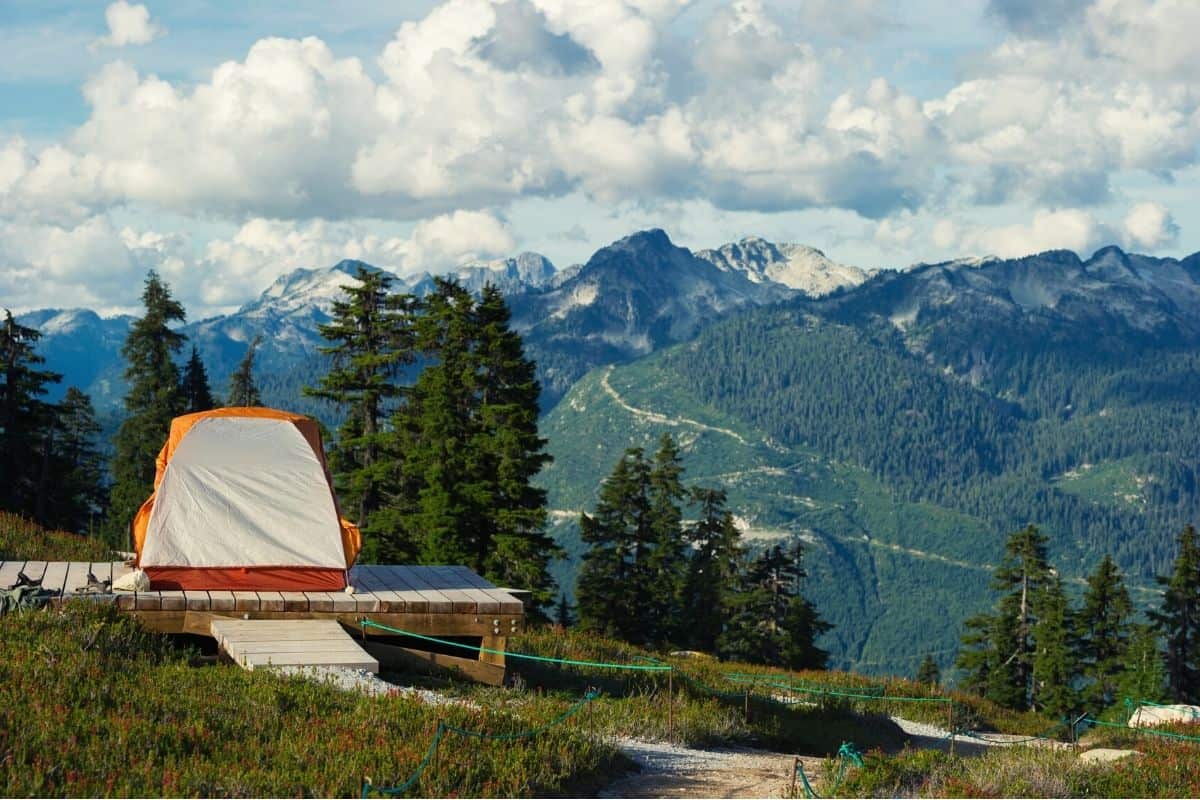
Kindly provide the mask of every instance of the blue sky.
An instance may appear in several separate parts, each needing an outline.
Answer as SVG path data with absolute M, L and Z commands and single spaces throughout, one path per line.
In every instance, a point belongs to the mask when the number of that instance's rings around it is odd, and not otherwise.
M 975 0 L 957 3 L 895 0 L 452 0 L 397 3 L 254 2 L 0 2 L 0 285 L 0 305 L 16 308 L 83 305 L 110 311 L 133 307 L 146 269 L 162 271 L 195 316 L 239 306 L 283 272 L 352 256 L 408 273 L 535 249 L 565 267 L 634 229 L 661 226 L 680 244 L 700 249 L 749 235 L 813 245 L 837 260 L 866 267 L 892 267 L 965 255 L 1015 255 L 1063 246 L 1086 255 L 1105 243 L 1168 257 L 1200 249 L 1195 227 L 1200 136 L 1200 59 L 1189 35 L 1200 26 L 1200 5 L 1192 0 Z

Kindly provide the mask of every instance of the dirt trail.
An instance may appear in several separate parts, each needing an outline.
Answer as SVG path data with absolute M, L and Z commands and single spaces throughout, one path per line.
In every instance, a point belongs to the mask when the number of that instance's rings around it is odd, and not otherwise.
M 789 790 L 795 755 L 748 748 L 726 748 L 700 749 L 671 744 L 622 738 L 617 740 L 616 745 L 641 767 L 641 771 L 618 780 L 604 788 L 598 796 L 604 798 L 629 798 L 638 797 L 671 798 L 705 797 L 720 798 L 749 798 L 786 797 Z M 801 761 L 810 779 L 817 773 L 822 758 L 804 756 Z

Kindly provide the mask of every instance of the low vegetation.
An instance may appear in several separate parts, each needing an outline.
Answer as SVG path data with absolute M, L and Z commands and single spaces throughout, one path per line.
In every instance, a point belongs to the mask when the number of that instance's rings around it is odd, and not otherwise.
M 112 557 L 109 548 L 97 538 L 56 531 L 47 530 L 20 516 L 0 511 L 0 561 L 39 560 L 88 561 L 105 561 Z

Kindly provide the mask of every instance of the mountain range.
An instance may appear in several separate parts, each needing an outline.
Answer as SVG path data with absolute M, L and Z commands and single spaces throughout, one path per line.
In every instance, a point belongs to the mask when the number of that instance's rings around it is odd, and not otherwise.
M 555 460 L 539 478 L 549 493 L 555 535 L 572 556 L 557 566 L 561 583 L 570 590 L 579 553 L 577 514 L 593 505 L 598 487 L 625 446 L 650 446 L 666 431 L 680 439 L 690 482 L 724 486 L 744 536 L 751 544 L 797 536 L 808 543 L 809 593 L 836 628 L 826 637 L 836 665 L 870 671 L 910 672 L 928 651 L 950 668 L 962 619 L 990 603 L 985 587 L 1009 530 L 1034 521 L 1050 535 L 1052 560 L 1074 587 L 1106 551 L 1115 556 L 1141 601 L 1154 596 L 1153 576 L 1168 570 L 1177 528 L 1200 513 L 1200 253 L 1177 261 L 1104 248 L 1086 259 L 1062 250 L 1015 259 L 969 259 L 870 272 L 834 262 L 814 248 L 750 238 L 694 254 L 651 229 L 601 248 L 586 262 L 560 271 L 537 253 L 462 267 L 454 276 L 473 289 L 490 280 L 504 289 L 544 385 L 542 431 Z M 294 270 L 233 314 L 190 323 L 184 329 L 203 357 L 219 392 L 253 336 L 263 335 L 257 374 L 267 402 L 332 418 L 336 411 L 298 396 L 324 370 L 316 328 L 359 263 L 346 261 L 328 268 Z M 123 393 L 119 348 L 131 318 L 102 319 L 88 310 L 47 310 L 21 315 L 21 322 L 41 328 L 47 364 L 89 392 L 112 421 Z M 422 294 L 432 285 L 431 275 L 396 277 L 396 288 Z

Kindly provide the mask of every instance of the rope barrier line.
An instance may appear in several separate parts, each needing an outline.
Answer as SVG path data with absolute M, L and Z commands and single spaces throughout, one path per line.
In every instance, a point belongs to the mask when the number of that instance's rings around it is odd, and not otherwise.
M 671 665 L 641 665 L 586 661 L 554 658 L 494 649 L 441 639 L 381 624 L 364 618 L 360 623 L 363 628 L 370 627 L 435 643 L 469 650 L 476 653 L 486 653 L 535 661 L 578 666 L 654 672 L 665 672 L 675 670 Z
M 852 742 L 843 742 L 838 751 L 839 766 L 838 771 L 830 791 L 836 794 L 842 782 L 848 762 L 852 762 L 855 766 L 862 767 L 863 763 L 861 754 Z M 797 758 L 794 769 L 801 779 L 806 798 L 810 800 L 821 800 L 811 785 L 801 762 Z
M 1082 721 L 1093 725 L 1128 730 L 1138 734 L 1149 735 L 1194 742 L 1200 742 L 1200 736 L 1191 736 L 1148 728 L 1132 727 L 1128 725 L 1103 721 L 1091 717 L 1087 717 Z
M 557 717 L 538 727 L 512 734 L 495 734 L 484 731 L 472 731 L 449 724 L 439 720 L 429 747 L 416 768 L 405 781 L 394 787 L 374 786 L 369 777 L 364 779 L 361 798 L 367 798 L 372 790 L 392 797 L 403 794 L 415 785 L 436 754 L 445 733 L 452 733 L 465 737 L 497 741 L 508 741 L 529 738 L 559 725 L 600 696 L 597 690 L 589 690 L 582 698 Z
M 954 702 L 952 698 L 943 697 L 921 698 L 913 697 L 864 694 L 845 692 L 834 689 L 810 687 L 766 680 L 750 680 L 736 677 L 736 673 L 725 676 L 727 680 L 736 683 L 770 686 L 795 692 L 865 700 L 915 702 L 948 703 Z

